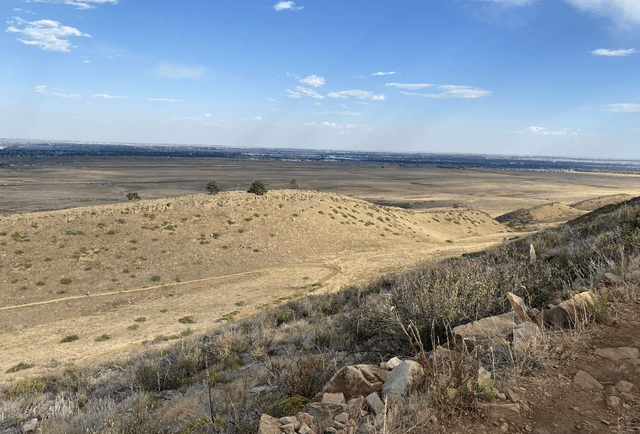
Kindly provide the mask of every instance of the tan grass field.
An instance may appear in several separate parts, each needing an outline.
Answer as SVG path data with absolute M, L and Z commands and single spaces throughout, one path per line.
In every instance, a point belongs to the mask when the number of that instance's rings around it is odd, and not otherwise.
M 121 160 L 77 159 L 62 165 L 16 166 L 0 170 L 1 213 L 0 235 L 0 381 L 36 374 L 64 363 L 86 363 L 120 355 L 147 342 L 160 342 L 190 330 L 203 330 L 295 297 L 325 291 L 410 267 L 420 262 L 482 249 L 518 234 L 493 218 L 521 208 L 533 208 L 534 225 L 556 224 L 586 212 L 592 206 L 620 200 L 621 195 L 640 195 L 639 177 L 631 175 L 568 173 L 550 174 L 439 169 L 419 167 L 371 167 L 317 163 L 220 160 L 147 160 L 142 163 Z M 264 180 L 270 190 L 264 197 L 243 192 L 253 179 Z M 213 196 L 204 194 L 204 185 L 214 178 L 223 190 L 239 189 Z M 35 363 L 37 367 L 11 375 L 4 372 L 20 362 Z M 143 201 L 122 203 L 126 192 L 138 191 Z M 295 177 L 303 190 L 282 190 Z M 64 337 L 76 334 L 80 339 L 69 343 L 59 343 Z M 184 324 L 178 320 L 191 315 L 197 322 Z M 112 336 L 107 341 L 94 340 L 104 334 Z

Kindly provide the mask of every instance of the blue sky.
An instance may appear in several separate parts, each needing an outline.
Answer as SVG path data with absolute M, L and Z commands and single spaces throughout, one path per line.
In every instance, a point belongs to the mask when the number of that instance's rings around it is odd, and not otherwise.
M 161 143 L 411 152 L 457 152 L 626 158 L 640 158 L 640 0 L 527 0 L 355 1 L 321 0 L 277 1 L 247 0 L 223 1 L 39 0 L 4 0 L 0 5 L 4 28 L 0 36 L 0 138 Z

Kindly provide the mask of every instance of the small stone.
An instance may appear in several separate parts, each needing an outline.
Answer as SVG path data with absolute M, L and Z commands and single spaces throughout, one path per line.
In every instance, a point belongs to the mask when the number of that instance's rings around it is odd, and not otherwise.
M 616 393 L 616 388 L 613 386 L 606 386 L 604 390 L 605 395 L 610 396 L 615 395 Z
M 334 417 L 334 422 L 338 422 L 343 424 L 347 424 L 346 423 L 349 418 L 349 414 L 347 413 L 342 413 Z
M 601 390 L 605 387 L 587 373 L 583 371 L 579 371 L 575 376 L 573 381 L 575 386 L 586 390 L 597 389 Z
M 335 405 L 344 404 L 345 402 L 345 398 L 343 394 L 344 393 L 326 393 L 323 395 L 322 402 L 324 404 L 337 404 Z
M 500 427 L 500 431 L 505 433 L 508 432 L 509 428 L 509 425 L 507 423 L 503 423 Z
M 498 392 L 496 395 L 497 398 L 501 400 L 506 400 L 507 398 L 506 394 L 501 392 Z
M 292 424 L 296 425 L 299 424 L 299 423 L 296 418 L 297 417 L 291 416 L 287 416 L 279 419 L 280 421 L 283 425 L 288 424 Z
M 294 424 L 290 423 L 291 424 L 288 424 L 280 426 L 280 430 L 285 434 L 295 434 L 295 429 Z
M 386 364 L 388 369 L 391 370 L 395 368 L 397 366 L 402 363 L 402 362 L 403 361 L 396 357 L 394 357 L 387 361 Z
M 309 434 L 313 433 L 313 431 L 309 426 L 304 423 L 302 423 L 299 428 L 298 431 L 299 434 Z
M 616 407 L 620 405 L 621 403 L 620 399 L 618 397 L 614 396 L 608 396 L 606 400 L 607 405 L 610 407 Z
M 385 406 L 381 399 L 380 398 L 376 392 L 372 393 L 366 397 L 367 402 L 372 409 L 375 413 L 377 415 L 383 414 L 385 410 Z
M 622 393 L 622 392 L 627 393 L 631 391 L 635 384 L 622 380 L 617 383 L 616 383 L 615 387 L 618 391 Z
M 532 429 L 531 425 L 527 424 L 526 423 L 524 427 L 527 432 L 531 432 L 532 430 Z
M 531 320 L 528 314 L 529 309 L 522 298 L 508 291 L 506 295 L 508 300 L 512 307 L 513 312 L 516 319 L 521 323 L 530 322 Z
M 258 434 L 280 434 L 281 432 L 280 428 L 282 424 L 279 420 L 271 416 L 266 414 L 262 414 L 258 431 Z
M 429 420 L 433 425 L 437 425 L 438 421 L 438 418 L 434 415 L 433 414 Z
M 507 389 L 505 394 L 511 401 L 515 403 L 518 402 L 519 398 L 517 394 L 511 389 Z
M 38 423 L 38 419 L 36 418 L 32 418 L 22 426 L 22 433 L 24 434 L 36 431 Z

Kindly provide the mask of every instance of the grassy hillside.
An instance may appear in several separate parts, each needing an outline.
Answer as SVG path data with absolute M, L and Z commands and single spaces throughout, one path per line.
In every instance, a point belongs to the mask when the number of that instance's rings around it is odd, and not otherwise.
M 238 319 L 210 332 L 183 337 L 174 343 L 150 342 L 143 349 L 100 366 L 51 366 L 47 376 L 7 383 L 3 389 L 0 410 L 0 430 L 14 425 L 35 416 L 45 419 L 45 432 L 103 432 L 114 433 L 197 432 L 198 423 L 213 418 L 225 432 L 255 433 L 261 411 L 277 416 L 295 413 L 341 365 L 366 362 L 376 363 L 393 355 L 411 355 L 411 349 L 390 307 L 404 324 L 413 321 L 422 336 L 444 341 L 451 326 L 507 310 L 506 290 L 522 296 L 532 307 L 542 307 L 555 292 L 568 297 L 574 285 L 596 286 L 606 271 L 623 274 L 637 264 L 640 235 L 640 198 L 618 207 L 583 215 L 579 220 L 464 257 L 425 264 L 412 270 L 355 286 L 348 286 L 334 293 L 320 291 L 298 299 L 264 307 L 255 315 Z M 413 235 L 413 219 L 431 219 L 434 224 L 450 224 L 450 235 L 471 230 L 481 216 L 463 211 L 457 219 L 445 213 L 411 217 L 387 210 L 375 210 L 370 205 L 350 203 L 348 211 L 325 198 L 326 203 L 298 211 L 317 220 L 327 218 L 335 224 L 364 231 L 374 229 L 365 222 L 374 222 L 378 238 L 381 228 L 397 225 L 392 229 Z M 533 263 L 529 259 L 529 245 L 533 243 L 538 257 Z M 15 370 L 29 367 L 15 364 Z M 266 219 L 276 210 L 269 208 Z M 533 367 L 523 363 L 519 368 Z

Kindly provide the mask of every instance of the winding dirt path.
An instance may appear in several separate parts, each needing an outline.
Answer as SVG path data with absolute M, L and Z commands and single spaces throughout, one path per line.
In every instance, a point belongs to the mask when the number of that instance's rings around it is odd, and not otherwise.
M 166 284 L 130 289 L 79 296 L 72 296 L 43 301 L 3 307 L 0 307 L 0 311 L 36 306 L 81 299 L 85 299 L 88 297 L 112 297 L 119 294 L 130 294 L 154 289 L 175 287 L 193 283 L 211 281 L 269 271 L 281 269 L 308 268 L 314 268 L 327 269 L 332 270 L 326 275 L 314 283 L 321 284 L 334 277 L 342 271 L 341 267 L 327 264 L 320 264 L 310 263 L 308 264 L 294 264 L 263 268 L 249 271 L 220 275 L 210 277 L 177 282 L 166 283 Z

